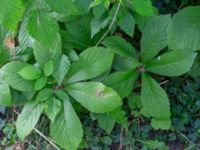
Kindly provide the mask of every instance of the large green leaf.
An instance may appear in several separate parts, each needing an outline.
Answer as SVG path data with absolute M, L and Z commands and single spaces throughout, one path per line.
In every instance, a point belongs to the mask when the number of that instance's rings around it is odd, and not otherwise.
M 117 108 L 122 104 L 121 99 L 117 93 L 110 88 L 107 87 L 101 83 L 97 82 L 83 82 L 81 83 L 75 83 L 68 86 L 66 86 L 66 89 L 69 94 L 82 105 L 90 111 L 92 112 L 99 113 L 109 112 Z
M 37 48 L 39 42 L 40 46 L 41 47 L 44 49 L 39 53 L 48 53 L 45 51 L 48 51 L 49 52 L 52 59 L 56 59 L 57 57 L 61 55 L 61 38 L 59 32 L 59 28 L 57 22 L 45 13 L 43 12 L 33 12 L 31 15 L 31 16 L 28 23 L 28 31 L 29 33 L 35 40 L 33 47 L 35 56 L 37 61 L 40 63 L 41 60 L 37 60 L 38 51 Z M 46 57 L 49 58 L 48 54 Z M 36 47 L 35 45 L 36 43 Z
M 34 91 L 34 81 L 28 80 L 23 79 L 18 73 L 21 69 L 29 65 L 29 64 L 18 61 L 14 61 L 9 63 L 8 63 L 1 68 L 2 76 L 3 80 L 9 85 L 13 88 L 20 91 Z
M 78 8 L 72 0 L 61 0 L 57 1 L 53 0 L 46 0 L 49 5 L 50 5 L 53 10 L 57 12 L 66 16 L 77 15 L 79 14 L 79 12 Z
M 104 82 L 105 84 L 106 85 L 112 87 L 121 97 L 122 98 L 123 98 L 129 95 L 133 89 L 134 81 L 136 79 L 137 75 L 138 75 L 136 71 L 126 71 L 122 72 L 116 72 L 110 75 L 106 78 Z
M 143 74 L 142 77 L 142 83 L 141 100 L 144 111 L 151 115 L 153 117 L 160 119 L 169 119 L 170 117 L 170 109 L 169 100 L 166 93 L 159 85 L 156 81 L 152 79 L 149 75 Z
M 54 123 L 51 123 L 50 128 L 50 133 L 55 142 L 63 148 L 69 150 L 77 150 L 78 146 L 80 143 L 83 136 L 83 132 L 81 123 L 79 119 L 70 102 L 68 97 L 66 97 L 64 101 L 64 111 L 63 111 L 60 113 L 59 114 L 55 120 Z
M 53 77 L 55 78 L 59 85 L 61 84 L 65 76 L 68 72 L 70 68 L 71 64 L 69 58 L 65 55 L 63 55 L 60 59 L 56 61 L 55 65 L 55 69 L 53 73 Z
M 189 6 L 191 7 L 187 7 L 179 11 L 174 16 L 170 25 L 168 33 L 168 37 L 169 47 L 172 49 L 182 49 L 195 50 L 199 50 L 200 48 L 200 12 L 200 6 Z
M 108 37 L 105 41 L 104 39 L 103 44 L 104 45 L 111 50 L 117 54 L 123 56 L 134 57 L 136 55 L 136 51 L 134 47 L 129 43 L 119 36 L 110 36 L 112 37 Z
M 13 102 L 12 103 L 12 99 L 9 86 L 1 79 L 1 76 L 0 79 L 0 106 L 11 106 Z
M 20 138 L 20 139 L 24 140 L 26 136 L 28 136 L 35 126 L 36 125 L 43 110 L 44 106 L 43 104 L 36 102 L 30 102 L 26 103 L 20 115 L 18 116 L 16 124 L 17 132 L 17 133 Z
M 167 46 L 167 30 L 169 25 L 171 21 L 171 19 L 170 15 L 160 15 L 154 17 L 148 22 L 143 31 L 142 36 L 141 43 L 142 55 L 141 53 L 142 61 L 144 61 L 145 62 L 150 60 L 158 54 L 161 50 Z
M 153 16 L 154 12 L 153 13 L 153 8 L 151 0 L 132 0 L 133 2 L 133 6 L 135 10 L 139 15 L 146 16 Z
M 189 71 L 192 66 L 193 63 L 197 54 L 193 52 L 190 52 L 182 50 L 174 50 L 176 51 L 171 51 L 164 54 L 160 56 L 154 60 L 153 60 L 147 64 L 146 69 L 147 70 L 154 73 L 162 75 L 171 76 L 178 76 L 183 74 Z
M 87 49 L 80 54 L 80 56 L 79 60 L 72 64 L 66 79 L 67 79 L 67 83 L 71 83 L 79 81 L 84 80 L 90 79 L 96 77 L 101 74 L 108 70 L 111 66 L 113 59 L 113 53 L 108 50 L 104 48 L 97 47 L 93 47 Z
M 67 30 L 63 30 L 62 35 L 61 33 L 63 41 L 70 44 L 75 48 L 82 50 L 83 50 L 91 46 L 92 46 L 93 43 L 91 39 L 91 33 L 90 29 L 91 15 L 84 15 L 72 21 L 66 22 L 65 25 Z
M 21 20 L 23 16 L 23 13 L 25 9 L 25 1 L 23 0 L 0 0 L 0 24 L 1 24 L 5 27 L 14 31 L 17 29 L 18 25 L 18 24 Z

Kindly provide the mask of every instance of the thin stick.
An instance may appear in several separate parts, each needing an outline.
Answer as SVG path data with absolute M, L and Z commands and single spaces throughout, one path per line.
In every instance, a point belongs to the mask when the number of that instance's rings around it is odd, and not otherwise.
M 49 138 L 39 131 L 38 129 L 34 128 L 32 129 L 47 141 L 55 148 L 58 150 L 62 150 L 57 146 L 55 146 L 57 145 L 52 142 L 53 140 Z M 14 109 L 13 111 L 18 115 L 20 114 Z
M 166 80 L 162 82 L 159 84 L 162 85 L 169 82 L 169 80 Z
M 122 150 L 123 146 L 123 132 L 124 130 L 122 126 L 120 136 L 120 144 L 118 148 L 118 150 Z
M 106 36 L 112 28 L 112 26 L 113 26 L 115 21 L 120 8 L 122 0 L 119 0 L 119 1 L 116 11 L 114 15 L 111 23 L 108 29 L 103 35 L 99 41 L 97 42 L 96 46 L 98 46 Z

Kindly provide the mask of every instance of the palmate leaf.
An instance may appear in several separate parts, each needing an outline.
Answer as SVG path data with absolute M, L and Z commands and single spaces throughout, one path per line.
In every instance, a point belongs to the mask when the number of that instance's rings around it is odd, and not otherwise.
M 147 64 L 146 69 L 147 70 L 154 73 L 167 76 L 178 76 L 183 74 L 189 71 L 192 66 L 193 63 L 197 54 L 198 53 L 191 52 L 184 50 L 175 50 L 166 53 L 151 61 Z
M 97 82 L 84 82 L 80 83 L 76 83 L 69 85 L 65 87 L 66 91 L 76 100 L 83 106 L 89 110 L 90 111 L 96 113 L 103 113 L 112 111 L 121 106 L 122 104 L 120 96 L 114 91 L 110 88 L 107 87 L 101 83 Z
M 73 83 L 79 81 L 90 79 L 96 77 L 101 74 L 107 71 L 111 66 L 113 60 L 114 54 L 108 50 L 104 48 L 98 47 L 93 47 L 87 49 L 80 54 L 79 60 L 72 64 L 72 65 L 69 71 L 65 80 L 65 82 L 69 83 Z
M 170 117 L 170 109 L 169 100 L 166 93 L 159 85 L 159 84 L 148 75 L 147 74 L 143 74 L 142 77 L 142 83 L 141 100 L 143 108 L 143 110 L 149 114 L 153 117 L 160 119 L 169 119 Z
M 178 49 L 199 50 L 200 48 L 200 12 L 200 6 L 190 6 L 181 10 L 175 14 L 170 25 L 168 33 L 168 40 L 169 48 L 176 50 L 177 49 Z
M 83 132 L 81 123 L 76 113 L 73 108 L 72 104 L 71 104 L 67 95 L 65 93 L 63 98 L 62 96 L 63 103 L 63 107 L 65 107 L 61 109 L 64 109 L 59 113 L 54 122 L 50 124 L 50 133 L 55 142 L 60 146 L 65 149 L 70 150 L 75 150 L 79 147 L 78 146 L 80 143 L 83 136 Z
M 36 125 L 43 110 L 44 106 L 42 103 L 34 102 L 29 102 L 27 103 L 26 103 L 20 115 L 18 116 L 16 124 L 17 132 L 18 135 L 20 139 L 24 140 L 26 136 L 28 136 L 35 126 Z
M 34 84 L 35 82 L 30 80 L 26 80 L 21 77 L 18 73 L 21 69 L 29 65 L 29 64 L 18 61 L 12 61 L 14 62 L 10 62 L 5 65 L 1 68 L 2 75 L 2 79 L 9 85 L 13 88 L 20 91 L 34 91 Z
M 171 19 L 170 15 L 160 15 L 152 18 L 146 25 L 143 31 L 142 36 L 141 42 L 141 47 L 142 51 L 141 56 L 143 62 L 146 62 L 150 60 L 158 54 L 161 50 L 167 46 L 167 30 L 169 25 L 171 21 Z
M 21 20 L 23 16 L 23 13 L 25 9 L 25 5 L 26 5 L 24 0 L 0 0 L 0 24 L 1 24 L 5 27 L 13 31 L 17 31 L 16 30 L 18 26 L 18 24 Z

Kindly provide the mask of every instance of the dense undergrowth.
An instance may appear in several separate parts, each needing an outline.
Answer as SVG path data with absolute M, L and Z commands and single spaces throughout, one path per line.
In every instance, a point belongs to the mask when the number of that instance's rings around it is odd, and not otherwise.
M 147 150 L 151 149 L 168 150 L 200 150 L 200 66 L 199 62 L 200 38 L 200 1 L 186 0 L 103 0 L 77 0 L 73 1 L 67 0 L 56 1 L 50 0 L 32 0 L 28 1 L 18 0 L 0 0 L 0 98 L 0 149 L 32 150 L 36 149 L 41 150 L 45 149 L 50 150 L 62 149 L 73 150 L 79 149 L 94 150 Z

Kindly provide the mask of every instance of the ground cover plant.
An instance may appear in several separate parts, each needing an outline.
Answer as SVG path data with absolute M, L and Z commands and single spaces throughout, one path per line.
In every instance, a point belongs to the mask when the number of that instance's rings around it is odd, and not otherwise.
M 194 116 L 198 116 L 199 108 L 198 96 L 200 70 L 198 49 L 200 49 L 200 9 L 199 2 L 182 1 L 176 2 L 165 1 L 137 0 L 64 0 L 57 1 L 49 0 L 0 0 L 0 105 L 3 109 L 7 107 L 7 113 L 13 110 L 12 121 L 16 120 L 15 127 L 12 123 L 6 124 L 2 123 L 3 134 L 8 135 L 8 139 L 4 137 L 0 145 L 6 145 L 15 144 L 15 140 L 25 141 L 31 137 L 34 144 L 35 136 L 33 130 L 46 140 L 40 143 L 50 143 L 50 147 L 41 147 L 45 149 L 64 149 L 68 150 L 85 149 L 173 149 L 169 143 L 174 140 L 178 144 L 186 140 L 189 144 L 185 149 L 198 149 L 200 127 L 199 122 Z M 37 126 L 45 128 L 43 133 L 37 130 Z M 20 143 L 16 145 L 23 149 L 24 145 Z M 179 149 L 184 149 L 185 145 L 181 144 Z M 182 133 L 187 132 L 189 138 Z M 194 127 L 187 131 L 188 126 Z M 42 120 L 43 124 L 38 123 Z

